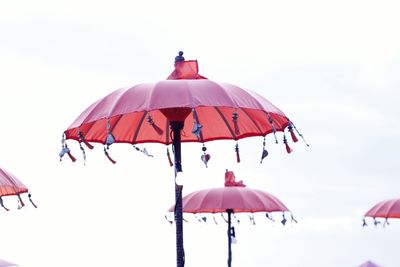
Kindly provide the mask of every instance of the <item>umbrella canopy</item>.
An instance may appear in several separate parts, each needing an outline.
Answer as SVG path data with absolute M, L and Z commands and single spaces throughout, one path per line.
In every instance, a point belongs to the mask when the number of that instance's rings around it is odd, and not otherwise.
M 0 259 L 0 267 L 16 266 L 19 266 L 15 264 L 4 260 Z
M 360 267 L 380 267 L 378 265 L 370 261 L 368 261 L 359 266 Z
M 21 207 L 25 205 L 21 197 L 22 192 L 23 193 L 27 193 L 28 192 L 28 188 L 18 179 L 10 172 L 4 168 L 0 167 L 0 206 L 4 208 L 4 209 L 8 211 L 8 208 L 5 207 L 3 201 L 2 197 L 7 196 L 14 195 L 18 196 Z M 29 199 L 32 204 L 36 209 L 36 205 L 33 202 L 29 193 L 28 195 Z
M 390 218 L 400 218 L 400 199 L 387 199 L 389 200 L 385 200 L 378 203 L 369 210 L 364 214 L 363 226 L 367 226 L 366 222 L 365 217 L 370 217 L 374 219 L 374 222 L 375 226 L 381 223 L 380 221 L 375 218 L 384 218 L 385 220 L 383 224 L 383 226 L 389 225 L 388 220 Z
M 65 140 L 70 139 L 78 141 L 84 157 L 86 156 L 82 142 L 90 149 L 94 147 L 89 142 L 103 143 L 105 156 L 113 163 L 117 163 L 109 154 L 109 147 L 114 143 L 126 143 L 135 145 L 148 142 L 166 144 L 172 144 L 174 155 L 174 164 L 169 157 L 170 165 L 175 165 L 175 179 L 177 173 L 182 172 L 181 155 L 181 142 L 205 142 L 215 140 L 237 140 L 253 136 L 265 136 L 270 133 L 283 132 L 288 129 L 294 142 L 298 141 L 294 130 L 302 137 L 288 117 L 268 100 L 256 93 L 228 83 L 219 83 L 209 80 L 198 74 L 198 68 L 197 61 L 190 60 L 185 62 L 180 56 L 169 79 L 153 83 L 146 83 L 119 89 L 100 99 L 91 105 L 64 131 L 60 159 L 66 154 L 75 161 Z M 183 267 L 184 263 L 182 220 L 182 186 L 175 183 L 175 196 L 176 200 L 175 217 L 177 232 L 177 267 Z M 203 153 L 202 160 L 206 165 L 211 156 L 206 153 L 206 147 L 202 146 Z M 283 134 L 283 142 L 289 154 L 292 150 L 288 145 L 285 134 Z M 261 160 L 268 155 L 264 139 Z M 237 143 L 235 149 L 237 162 L 240 162 L 239 147 Z

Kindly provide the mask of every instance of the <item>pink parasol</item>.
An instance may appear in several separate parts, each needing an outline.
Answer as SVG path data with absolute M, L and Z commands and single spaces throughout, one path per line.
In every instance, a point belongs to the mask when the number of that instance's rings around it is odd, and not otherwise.
M 15 264 L 4 260 L 0 259 L 0 267 L 4 267 L 15 266 L 19 266 Z
M 204 143 L 213 140 L 236 140 L 235 150 L 237 162 L 240 162 L 238 139 L 256 136 L 264 137 L 261 161 L 268 155 L 265 145 L 265 136 L 271 133 L 275 134 L 275 142 L 278 143 L 276 132 L 282 132 L 282 143 L 288 153 L 292 152 L 285 134 L 285 129 L 291 136 L 294 143 L 298 141 L 295 131 L 302 137 L 290 119 L 279 109 L 266 99 L 255 92 L 227 83 L 218 83 L 207 79 L 198 73 L 198 65 L 196 60 L 184 61 L 183 52 L 176 58 L 175 69 L 171 74 L 168 79 L 153 83 L 146 83 L 119 89 L 100 99 L 91 105 L 64 131 L 62 141 L 62 148 L 59 154 L 61 160 L 64 155 L 68 155 L 72 161 L 76 161 L 65 140 L 70 139 L 78 141 L 85 160 L 86 156 L 83 144 L 92 149 L 90 142 L 100 143 L 104 145 L 104 154 L 113 164 L 117 163 L 110 155 L 110 146 L 115 143 L 124 143 L 131 144 L 136 149 L 151 157 L 146 150 L 138 148 L 136 144 L 149 143 L 159 143 L 172 146 L 174 154 L 174 162 L 170 159 L 168 147 L 167 152 L 168 159 L 171 166 L 175 165 L 175 191 L 176 207 L 175 212 L 177 243 L 177 267 L 184 267 L 184 260 L 182 218 L 182 186 L 176 183 L 177 173 L 182 172 L 181 151 L 181 144 L 185 142 L 196 142 L 203 143 L 201 160 L 207 165 L 210 158 Z
M 364 217 L 370 217 L 374 218 L 374 224 L 377 225 L 380 223 L 376 218 L 383 218 L 385 219 L 384 226 L 388 224 L 388 218 L 400 218 L 400 199 L 387 199 L 389 200 L 385 200 L 378 203 L 365 213 Z M 366 226 L 366 223 L 364 218 L 364 225 L 362 226 Z
M 368 261 L 359 266 L 360 267 L 380 267 L 378 265 L 370 261 Z
M 233 226 L 231 226 L 231 214 L 248 212 L 252 213 L 257 212 L 266 212 L 267 218 L 272 219 L 269 215 L 270 212 L 283 212 L 283 217 L 282 224 L 285 225 L 287 221 L 284 214 L 284 212 L 290 211 L 280 200 L 271 194 L 257 189 L 252 189 L 245 186 L 242 181 L 236 181 L 234 173 L 227 170 L 225 173 L 225 187 L 206 189 L 193 192 L 185 196 L 182 201 L 183 208 L 183 212 L 188 213 L 200 214 L 201 213 L 227 213 L 228 217 L 228 266 L 231 266 L 232 257 L 231 246 L 232 240 L 235 236 L 235 231 Z M 174 211 L 175 206 L 172 206 L 169 210 L 170 212 Z M 292 215 L 292 220 L 295 221 L 295 220 Z
M 2 197 L 7 196 L 15 195 L 18 196 L 19 202 L 21 206 L 19 207 L 23 207 L 25 205 L 21 197 L 21 194 L 26 193 L 28 193 L 29 200 L 35 208 L 37 207 L 33 202 L 31 198 L 31 194 L 29 193 L 28 192 L 28 188 L 19 180 L 11 173 L 4 168 L 0 168 L 0 206 L 4 208 L 5 210 L 9 211 L 9 209 L 5 207 Z

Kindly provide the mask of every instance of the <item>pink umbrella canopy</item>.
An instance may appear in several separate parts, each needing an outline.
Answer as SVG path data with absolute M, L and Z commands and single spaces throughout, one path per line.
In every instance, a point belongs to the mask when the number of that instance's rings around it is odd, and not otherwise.
M 384 225 L 388 224 L 388 218 L 400 218 L 400 199 L 387 199 L 389 200 L 385 200 L 378 203 L 365 213 L 364 217 L 370 217 L 374 218 L 374 224 L 376 225 L 380 223 L 380 222 L 375 219 L 378 218 L 384 218 L 385 220 Z M 366 225 L 365 218 L 364 220 L 364 226 Z
M 378 267 L 380 266 L 370 261 L 368 261 L 359 266 L 360 267 Z
M 19 266 L 15 264 L 4 260 L 0 259 L 0 267 L 16 266 Z
M 36 205 L 32 202 L 31 196 L 28 192 L 28 188 L 18 179 L 10 172 L 4 168 L 0 167 L 0 206 L 4 208 L 4 209 L 8 211 L 9 209 L 5 207 L 2 197 L 7 196 L 15 195 L 18 196 L 21 207 L 25 205 L 21 197 L 21 194 L 26 193 L 28 193 L 28 196 L 30 201 L 36 209 Z

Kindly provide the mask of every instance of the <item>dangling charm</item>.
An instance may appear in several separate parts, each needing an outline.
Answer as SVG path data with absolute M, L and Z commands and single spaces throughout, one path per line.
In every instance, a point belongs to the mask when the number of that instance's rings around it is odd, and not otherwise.
M 284 135 L 283 142 L 284 142 L 286 149 L 287 153 L 289 153 L 290 154 L 293 150 L 289 147 L 285 134 Z
M 298 142 L 298 139 L 295 134 L 293 130 L 293 124 L 289 121 L 288 127 L 289 133 L 290 131 L 291 137 L 293 142 Z
M 293 222 L 298 223 L 298 222 L 294 217 L 292 213 L 291 216 L 291 222 Z
M 34 207 L 37 208 L 36 204 L 35 204 L 31 198 L 31 194 L 29 192 L 28 195 L 29 200 Z
M 141 149 L 138 147 L 136 147 L 133 143 L 132 145 L 134 148 L 136 150 L 140 152 L 141 152 L 148 157 L 153 157 L 153 155 L 149 154 L 146 148 Z
M 362 227 L 364 227 L 368 226 L 366 222 L 365 218 L 363 218 L 363 223 Z
M 270 114 L 268 113 L 267 112 L 268 118 L 268 120 L 270 124 L 271 128 L 273 132 L 276 144 L 278 144 L 278 140 L 276 136 L 276 129 L 274 125 L 273 120 Z
M 173 164 L 173 163 L 171 159 L 170 154 L 168 147 L 167 148 L 167 155 L 169 163 L 169 164 L 172 168 Z
M 65 138 L 63 133 L 62 142 L 62 149 L 60 153 L 59 152 L 60 161 L 62 161 L 62 159 L 65 154 L 67 154 L 72 161 L 73 162 L 77 161 L 76 160 L 76 158 L 71 154 L 70 150 L 67 145 L 65 139 Z
M 286 217 L 285 219 L 285 214 L 284 213 L 282 214 L 283 218 L 281 222 L 284 226 L 285 225 L 287 221 Z
M 203 150 L 203 155 L 201 156 L 201 160 L 202 160 L 206 167 L 206 168 L 209 166 L 207 165 L 209 160 L 210 160 L 210 155 L 206 153 L 207 148 L 206 148 L 204 144 L 203 143 L 202 152 Z
M 194 123 L 193 127 L 192 132 L 197 138 L 199 140 L 201 140 L 201 131 L 203 127 L 204 126 L 199 123 L 198 124 L 198 120 L 197 115 L 195 109 L 192 109 L 193 119 Z
M 240 132 L 238 124 L 238 113 L 235 111 L 232 116 L 232 119 L 234 124 L 234 128 L 235 134 L 236 136 L 240 134 Z
M 262 163 L 263 159 L 267 157 L 268 156 L 268 152 L 265 148 L 265 143 L 266 145 L 265 141 L 265 137 L 264 136 L 263 144 L 263 148 L 262 155 L 260 163 Z
M 272 222 L 276 221 L 268 214 L 270 213 L 266 213 L 266 218 L 272 221 Z
M 158 134 L 161 135 L 163 134 L 163 130 L 159 127 L 157 126 L 153 120 L 152 116 L 149 114 L 147 118 L 148 123 L 149 123 Z
M 82 152 L 84 161 L 84 165 L 86 165 L 86 155 L 85 150 L 81 144 L 80 142 L 79 144 L 80 148 Z
M 235 148 L 236 155 L 237 163 L 240 163 L 240 160 L 239 147 L 237 142 Z

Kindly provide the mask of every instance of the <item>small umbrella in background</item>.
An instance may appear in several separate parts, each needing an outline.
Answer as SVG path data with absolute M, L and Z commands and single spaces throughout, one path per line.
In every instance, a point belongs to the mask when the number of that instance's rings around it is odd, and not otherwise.
M 36 209 L 37 207 L 34 203 L 31 198 L 31 194 L 27 191 L 29 191 L 27 187 L 11 173 L 4 168 L 0 167 L 0 206 L 4 208 L 5 210 L 9 211 L 9 210 L 4 204 L 3 199 L 2 197 L 14 195 L 18 197 L 19 203 L 19 208 L 21 208 L 25 205 L 21 197 L 21 194 L 26 193 L 28 193 L 28 196 L 29 200 Z
M 360 267 L 380 267 L 380 266 L 370 261 L 368 261 L 359 266 Z
M 374 219 L 374 224 L 377 225 L 381 223 L 380 221 L 375 218 L 384 218 L 385 220 L 383 224 L 383 226 L 387 225 L 389 224 L 388 219 L 391 218 L 400 218 L 400 199 L 389 199 L 380 202 L 374 206 L 364 214 L 363 226 L 367 225 L 365 218 L 366 217 L 370 217 Z
M 15 264 L 4 260 L 0 259 L 0 267 L 16 266 L 19 266 Z
M 170 159 L 168 147 L 167 152 L 169 162 L 171 166 L 175 165 L 175 197 L 176 207 L 175 212 L 177 248 L 177 267 L 184 267 L 184 260 L 182 209 L 182 192 L 183 186 L 177 182 L 178 174 L 182 172 L 181 151 L 181 144 L 185 142 L 196 142 L 203 143 L 201 159 L 206 166 L 211 157 L 204 143 L 215 140 L 233 140 L 237 142 L 234 148 L 237 162 L 240 162 L 239 147 L 238 140 L 249 137 L 260 136 L 264 138 L 262 145 L 261 162 L 268 154 L 265 145 L 265 137 L 269 134 L 274 133 L 276 143 L 278 143 L 276 132 L 282 132 L 282 143 L 288 153 L 292 153 L 286 133 L 291 135 L 293 142 L 298 142 L 295 131 L 299 136 L 303 137 L 297 130 L 292 121 L 278 108 L 265 98 L 256 93 L 228 83 L 218 83 L 210 80 L 199 74 L 197 60 L 184 60 L 182 51 L 176 59 L 175 64 L 175 69 L 167 79 L 153 83 L 146 83 L 119 89 L 100 99 L 88 107 L 63 133 L 60 161 L 64 155 L 68 155 L 72 161 L 77 160 L 72 156 L 66 140 L 70 139 L 78 141 L 85 160 L 86 155 L 83 143 L 90 149 L 94 149 L 90 142 L 100 143 L 104 145 L 104 154 L 113 164 L 117 163 L 110 155 L 110 146 L 115 143 L 122 143 L 129 144 L 146 155 L 151 156 L 145 149 L 141 149 L 136 145 L 146 143 L 159 143 L 167 145 L 171 144 L 174 155 L 174 162 Z
M 227 170 L 225 173 L 225 187 L 206 189 L 193 192 L 184 197 L 182 201 L 183 211 L 185 213 L 201 214 L 202 213 L 227 213 L 228 235 L 228 266 L 231 267 L 232 257 L 231 245 L 236 236 L 234 227 L 231 226 L 232 214 L 237 213 L 245 213 L 266 212 L 267 218 L 272 219 L 269 213 L 274 212 L 282 212 L 283 219 L 281 221 L 284 226 L 287 221 L 284 212 L 288 212 L 289 210 L 278 198 L 264 191 L 249 188 L 241 181 L 236 181 L 234 173 Z M 172 206 L 169 210 L 169 212 L 173 212 L 176 206 Z M 296 222 L 292 215 L 292 220 Z

